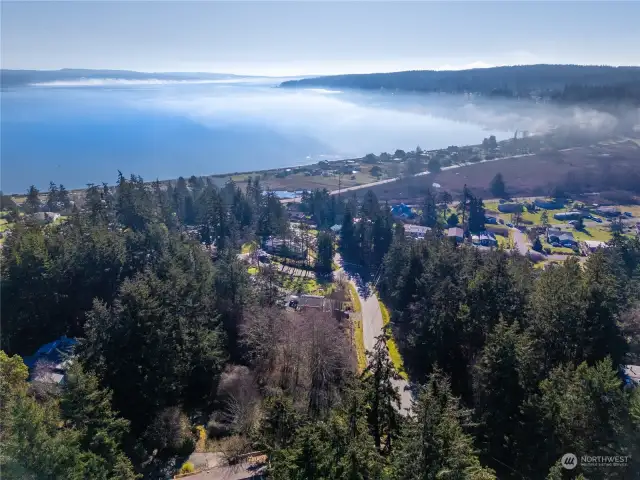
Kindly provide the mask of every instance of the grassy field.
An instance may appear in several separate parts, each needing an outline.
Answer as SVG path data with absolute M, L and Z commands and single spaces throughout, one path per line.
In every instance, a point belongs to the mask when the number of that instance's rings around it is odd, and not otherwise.
M 403 362 L 402 358 L 400 354 L 392 334 L 391 334 L 387 340 L 387 347 L 389 352 L 389 356 L 391 360 L 394 367 L 400 376 L 406 380 L 408 380 L 408 376 L 404 369 Z M 387 326 L 390 322 L 390 316 L 388 310 L 384 304 L 379 299 L 379 305 L 381 310 L 383 322 L 383 326 Z
M 640 171 L 640 164 L 637 160 L 639 151 L 638 145 L 630 143 L 601 146 L 578 147 L 570 150 L 542 152 L 534 155 L 516 158 L 508 158 L 486 163 L 474 164 L 457 169 L 445 170 L 439 173 L 424 176 L 403 178 L 399 181 L 372 187 L 378 198 L 383 201 L 387 200 L 391 202 L 402 201 L 406 202 L 423 201 L 423 191 L 434 182 L 440 184 L 440 188 L 459 198 L 465 185 L 476 195 L 482 198 L 492 198 L 490 187 L 491 181 L 497 173 L 502 173 L 508 192 L 515 197 L 543 196 L 553 184 L 562 182 L 569 175 L 587 175 L 593 180 L 592 191 L 598 191 L 607 188 L 609 175 L 606 171 L 634 174 Z M 364 195 L 368 189 L 356 190 L 358 196 Z M 603 162 L 603 154 L 608 155 L 607 161 Z
M 285 273 L 280 273 L 280 280 L 281 286 L 287 290 L 303 294 L 314 295 L 326 295 L 330 293 L 335 286 L 331 281 L 318 280 L 312 273 L 310 277 L 302 277 L 292 276 Z
M 581 241 L 591 240 L 608 242 L 613 236 L 609 229 L 596 227 L 594 228 L 586 228 L 582 231 L 576 230 L 573 231 L 574 237 L 576 240 Z

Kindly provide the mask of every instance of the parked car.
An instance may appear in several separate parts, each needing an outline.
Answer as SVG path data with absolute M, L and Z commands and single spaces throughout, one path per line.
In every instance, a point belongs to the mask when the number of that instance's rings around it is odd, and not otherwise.
M 601 223 L 604 221 L 601 218 L 597 217 L 593 217 L 593 220 L 597 222 L 597 223 Z
M 560 243 L 556 242 L 555 242 L 550 245 L 553 247 L 559 248 L 563 246 Z
M 515 226 L 511 223 L 507 223 L 506 226 L 510 227 L 508 228 L 512 228 Z
M 624 212 L 624 215 L 631 218 L 632 216 L 633 218 L 633 214 L 630 212 Z

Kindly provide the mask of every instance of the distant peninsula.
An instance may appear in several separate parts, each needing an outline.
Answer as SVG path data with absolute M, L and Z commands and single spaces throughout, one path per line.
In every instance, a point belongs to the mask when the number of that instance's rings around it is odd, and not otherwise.
M 564 102 L 627 103 L 640 106 L 640 67 L 626 67 L 541 64 L 537 65 L 509 66 L 452 71 L 419 70 L 384 73 L 337 75 L 286 81 L 279 86 L 286 88 L 324 87 L 329 88 L 378 90 L 395 92 L 438 93 L 462 93 L 511 98 L 551 99 Z
M 37 83 L 45 83 L 65 81 L 110 79 L 129 80 L 153 80 L 176 81 L 219 80 L 241 78 L 241 76 L 221 73 L 189 72 L 141 72 L 125 70 L 91 69 L 75 69 L 67 68 L 58 70 L 18 70 L 4 69 L 0 70 L 0 84 L 4 87 L 24 86 Z

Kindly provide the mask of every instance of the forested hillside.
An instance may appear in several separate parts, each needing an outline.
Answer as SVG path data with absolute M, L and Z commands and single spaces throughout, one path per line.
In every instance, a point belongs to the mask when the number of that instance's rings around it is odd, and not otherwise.
M 253 277 L 237 256 L 246 243 L 291 232 L 286 208 L 254 178 L 243 191 L 231 182 L 221 189 L 196 176 L 168 187 L 120 175 L 116 188 L 89 186 L 83 204 L 72 204 L 64 191 L 52 183 L 46 208 L 63 212 L 68 218 L 45 226 L 32 219 L 42 200 L 33 188 L 21 206 L 2 201 L 16 223 L 2 247 L 2 324 L 0 437 L 2 478 L 101 479 L 170 478 L 194 450 L 219 451 L 229 460 L 253 450 L 265 453 L 267 478 L 283 480 L 566 478 L 633 478 L 640 469 L 640 389 L 625 388 L 618 365 L 640 363 L 640 240 L 615 235 L 608 248 L 593 254 L 583 265 L 574 260 L 542 270 L 534 269 L 528 258 L 501 250 L 480 251 L 439 235 L 448 220 L 433 196 L 425 199 L 421 222 L 434 228 L 422 241 L 406 237 L 403 227 L 371 191 L 360 202 L 319 191 L 305 193 L 300 207 L 318 227 L 318 252 L 339 249 L 344 259 L 361 273 L 363 291 L 369 279 L 391 311 L 391 327 L 378 340 L 365 369 L 358 369 L 349 319 L 318 311 L 297 312 L 281 304 L 283 286 L 273 268 L 266 267 Z M 23 362 L 41 345 L 63 335 L 79 339 L 61 386 L 34 381 Z M 400 411 L 400 393 L 393 386 L 398 374 L 387 354 L 387 340 L 394 335 L 414 389 L 412 410 Z M 558 460 L 567 452 L 579 455 L 618 455 L 627 458 L 623 467 L 563 470 Z M 466 192 L 458 212 L 464 229 L 477 229 L 484 221 L 483 201 Z M 336 278 L 335 290 L 345 289 L 345 278 Z M 339 240 L 330 231 L 337 224 L 342 226 Z
M 288 88 L 319 86 L 334 88 L 344 88 L 416 92 L 473 93 L 491 96 L 524 98 L 537 97 L 546 97 L 565 102 L 626 102 L 636 104 L 640 103 L 640 67 L 624 67 L 561 65 L 542 65 L 511 66 L 453 71 L 410 71 L 386 73 L 341 75 L 319 77 L 283 82 L 280 86 Z

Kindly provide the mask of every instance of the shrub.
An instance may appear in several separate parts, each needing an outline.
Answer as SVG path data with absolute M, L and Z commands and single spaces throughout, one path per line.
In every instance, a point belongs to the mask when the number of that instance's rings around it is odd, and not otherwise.
M 145 432 L 144 437 L 144 441 L 147 448 L 151 450 L 156 449 L 168 455 L 175 453 L 183 453 L 190 454 L 195 448 L 195 443 L 192 437 L 188 420 L 178 407 L 169 407 L 160 412 Z
M 189 462 L 185 462 L 180 469 L 180 474 L 182 474 L 193 473 L 195 470 L 193 463 Z

